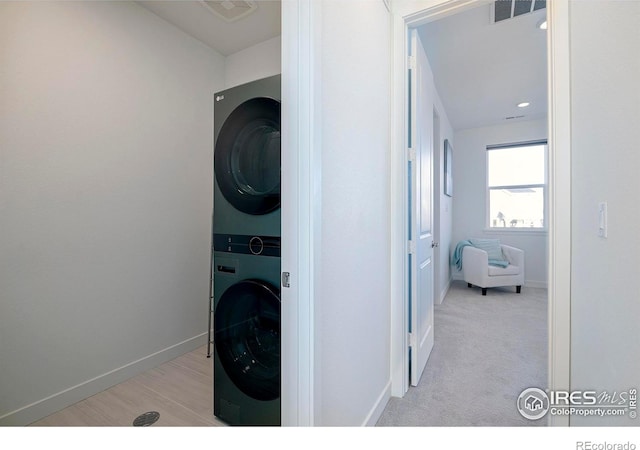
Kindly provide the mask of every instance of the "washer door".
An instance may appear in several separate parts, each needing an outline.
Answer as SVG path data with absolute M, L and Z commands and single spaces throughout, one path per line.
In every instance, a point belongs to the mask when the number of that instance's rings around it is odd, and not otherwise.
M 255 215 L 263 215 L 278 209 L 280 205 L 281 162 L 280 157 L 281 142 L 280 123 L 280 102 L 271 98 L 259 97 L 244 102 L 232 112 L 222 126 L 216 142 L 214 154 L 214 164 L 216 179 L 221 192 L 233 207 L 245 213 Z
M 253 399 L 267 401 L 280 398 L 280 300 L 278 291 L 268 283 L 258 280 L 246 280 L 233 285 L 224 292 L 216 307 L 214 316 L 215 348 L 220 362 L 228 376 L 237 388 Z

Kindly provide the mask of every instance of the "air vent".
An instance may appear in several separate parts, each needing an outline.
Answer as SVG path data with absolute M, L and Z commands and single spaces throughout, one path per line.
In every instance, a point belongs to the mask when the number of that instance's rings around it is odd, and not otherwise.
M 492 9 L 493 15 L 493 22 L 495 23 L 546 8 L 546 0 L 497 0 L 494 4 L 494 8 Z
M 233 1 L 229 0 L 219 1 L 213 1 L 201 0 L 201 2 L 208 10 L 221 19 L 227 22 L 234 22 L 250 14 L 257 9 L 257 4 L 253 1 Z

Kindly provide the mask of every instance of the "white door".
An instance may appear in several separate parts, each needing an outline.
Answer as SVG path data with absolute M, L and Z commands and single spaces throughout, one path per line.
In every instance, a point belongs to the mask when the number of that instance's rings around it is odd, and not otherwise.
M 409 198 L 409 221 L 410 225 L 409 258 L 409 282 L 410 294 L 409 305 L 410 379 L 411 385 L 417 386 L 425 367 L 434 343 L 433 309 L 433 282 L 434 278 L 432 218 L 432 147 L 433 107 L 432 94 L 428 88 L 431 84 L 426 82 L 425 77 L 430 75 L 430 70 L 420 70 L 428 66 L 426 55 L 416 30 L 410 30 L 410 76 L 409 165 L 410 175 Z

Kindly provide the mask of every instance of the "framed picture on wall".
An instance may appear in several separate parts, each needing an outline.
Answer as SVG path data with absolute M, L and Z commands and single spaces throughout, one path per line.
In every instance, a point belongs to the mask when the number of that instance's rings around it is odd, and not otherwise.
M 448 139 L 444 139 L 444 193 L 448 196 L 452 197 L 452 148 L 450 143 Z

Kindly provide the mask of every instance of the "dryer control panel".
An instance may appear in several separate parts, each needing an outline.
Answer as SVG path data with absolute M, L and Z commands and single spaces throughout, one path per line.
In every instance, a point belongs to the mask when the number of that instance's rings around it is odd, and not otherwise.
M 274 236 L 260 236 L 242 235 L 220 234 L 214 234 L 214 250 L 218 252 L 222 252 L 240 254 L 248 254 L 264 256 L 281 257 L 281 238 Z

